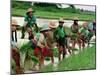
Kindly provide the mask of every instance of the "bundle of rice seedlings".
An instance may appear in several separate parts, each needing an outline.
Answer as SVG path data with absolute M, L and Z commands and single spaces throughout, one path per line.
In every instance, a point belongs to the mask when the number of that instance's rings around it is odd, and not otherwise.
M 39 61 L 37 57 L 33 56 L 31 56 L 32 61 L 36 64 L 40 62 Z
M 20 52 L 24 53 L 28 51 L 26 50 L 29 50 L 31 47 L 31 43 L 29 42 L 25 44 L 23 44 L 20 48 Z
M 71 48 L 72 51 L 78 51 L 78 49 L 76 48 Z

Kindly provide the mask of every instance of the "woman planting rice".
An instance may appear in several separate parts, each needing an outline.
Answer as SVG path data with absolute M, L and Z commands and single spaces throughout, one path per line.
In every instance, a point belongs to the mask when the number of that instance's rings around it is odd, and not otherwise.
M 39 67 L 41 68 L 44 64 L 45 57 L 51 57 L 52 64 L 53 62 L 54 64 L 53 52 L 50 46 L 50 42 L 49 43 L 48 40 L 49 39 L 49 41 L 51 41 L 48 37 L 49 35 L 50 27 L 49 29 L 48 25 L 44 25 L 42 29 L 41 29 L 39 34 L 38 32 L 34 38 L 34 39 L 37 43 L 37 44 L 34 51 L 34 56 L 36 56 L 39 60 Z

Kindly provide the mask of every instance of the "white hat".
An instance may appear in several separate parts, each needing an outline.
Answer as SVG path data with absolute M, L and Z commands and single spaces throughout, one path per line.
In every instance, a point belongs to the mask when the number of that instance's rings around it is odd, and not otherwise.
M 49 24 L 49 27 L 52 28 L 57 28 L 59 26 L 53 21 L 52 20 Z
M 12 24 L 10 25 L 15 26 L 19 26 L 16 20 L 14 19 L 12 19 Z

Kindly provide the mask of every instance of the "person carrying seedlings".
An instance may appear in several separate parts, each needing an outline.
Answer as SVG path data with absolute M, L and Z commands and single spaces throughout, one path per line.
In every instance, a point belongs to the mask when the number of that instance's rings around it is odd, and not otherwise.
M 54 33 L 54 38 L 56 41 L 58 45 L 59 51 L 59 60 L 61 60 L 61 55 L 63 52 L 63 60 L 65 58 L 66 50 L 65 51 L 66 39 L 66 35 L 65 30 L 63 24 L 64 26 L 64 21 L 62 17 L 59 21 L 59 25 L 56 29 Z
M 26 15 L 24 19 L 24 26 L 22 28 L 22 38 L 21 36 L 22 40 L 25 36 L 25 31 L 27 30 L 29 35 L 29 39 L 33 38 L 32 28 L 33 29 L 34 27 L 34 31 L 37 31 L 38 25 L 37 27 L 36 18 L 34 14 L 35 11 L 31 8 L 29 8 L 26 13 Z
M 71 34 L 72 44 L 72 48 L 75 48 L 76 42 L 77 44 L 77 39 L 78 35 L 77 35 L 79 28 L 78 19 L 79 21 L 78 17 L 74 17 L 72 26 L 71 27 Z
M 14 19 L 12 19 L 11 30 L 11 38 L 12 42 L 15 42 L 16 44 L 17 40 L 17 29 L 19 25 L 18 24 L 16 20 Z
M 82 26 L 79 30 L 80 38 L 82 41 L 82 46 L 84 50 L 85 46 L 86 41 L 87 42 L 89 32 L 88 29 L 87 25 L 88 27 L 88 22 L 84 22 Z
M 40 33 L 39 33 L 35 36 L 34 37 L 35 41 L 37 42 L 37 46 L 34 51 L 34 55 L 39 58 L 40 63 L 39 65 L 40 69 L 44 64 L 45 57 L 51 57 L 52 64 L 53 62 L 54 64 L 53 52 L 49 46 L 47 42 L 48 37 L 50 29 L 48 26 L 49 25 L 44 25 L 40 31 Z

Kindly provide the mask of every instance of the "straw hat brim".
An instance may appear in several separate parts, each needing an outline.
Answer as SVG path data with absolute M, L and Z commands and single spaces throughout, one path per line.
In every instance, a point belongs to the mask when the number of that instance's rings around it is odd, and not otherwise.
M 33 11 L 27 11 L 26 13 L 34 12 L 33 13 L 36 11 L 31 10 Z
M 44 28 L 39 31 L 46 31 L 51 29 L 49 28 Z
M 11 25 L 12 26 L 19 26 L 17 20 L 13 19 Z
M 55 25 L 53 26 L 54 25 L 49 25 L 49 28 L 57 28 L 58 26 L 59 25 Z
M 18 27 L 20 25 L 16 24 L 13 24 L 10 26 L 14 26 Z
M 78 17 L 74 17 L 73 20 L 79 20 L 79 18 Z

